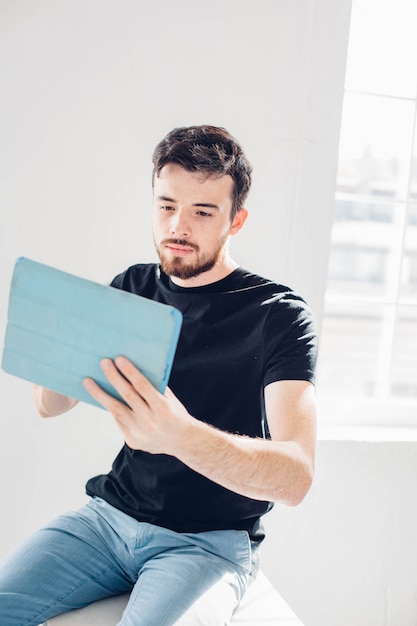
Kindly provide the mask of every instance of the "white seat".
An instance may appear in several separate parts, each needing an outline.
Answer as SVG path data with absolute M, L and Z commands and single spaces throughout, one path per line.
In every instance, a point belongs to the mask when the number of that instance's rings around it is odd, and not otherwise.
M 270 625 L 281 626 L 303 626 L 303 624 L 275 589 L 265 575 L 261 572 L 254 583 L 250 587 L 239 608 L 234 615 L 231 625 L 260 626 Z M 44 626 L 115 626 L 121 617 L 129 596 L 123 595 L 98 601 L 82 609 L 75 610 L 48 620 Z

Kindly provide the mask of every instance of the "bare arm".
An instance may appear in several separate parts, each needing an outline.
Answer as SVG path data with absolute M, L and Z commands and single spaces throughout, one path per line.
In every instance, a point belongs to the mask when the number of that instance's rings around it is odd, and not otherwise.
M 311 486 L 314 472 L 315 428 L 314 389 L 311 384 L 301 381 L 281 381 L 268 386 L 265 391 L 266 409 L 272 440 L 258 439 L 225 433 L 200 422 L 193 425 L 178 452 L 176 456 L 193 469 L 225 487 L 242 495 L 256 499 L 279 502 L 289 505 L 295 505 L 301 502 Z
M 78 402 L 78 401 L 58 393 L 45 388 L 39 385 L 33 385 L 33 396 L 36 409 L 41 417 L 51 417 L 59 415 L 73 408 Z
M 314 388 L 310 383 L 302 381 L 282 381 L 271 384 L 265 390 L 266 411 L 272 440 L 255 439 L 221 431 L 192 417 L 169 389 L 162 396 L 129 361 L 116 359 L 117 369 L 111 360 L 105 359 L 102 366 L 106 376 L 127 402 L 127 406 L 110 396 L 89 379 L 85 383 L 86 389 L 113 414 L 128 446 L 152 453 L 163 453 L 173 455 L 198 473 L 235 492 L 254 499 L 283 502 L 293 506 L 301 501 L 310 487 L 314 470 L 315 430 L 315 415 Z

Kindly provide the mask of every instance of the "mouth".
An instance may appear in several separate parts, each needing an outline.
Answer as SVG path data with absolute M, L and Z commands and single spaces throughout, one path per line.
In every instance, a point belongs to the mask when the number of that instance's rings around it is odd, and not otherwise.
M 162 243 L 164 249 L 173 256 L 180 256 L 182 257 L 187 256 L 195 252 L 195 247 L 185 244 L 175 242 L 167 241 Z

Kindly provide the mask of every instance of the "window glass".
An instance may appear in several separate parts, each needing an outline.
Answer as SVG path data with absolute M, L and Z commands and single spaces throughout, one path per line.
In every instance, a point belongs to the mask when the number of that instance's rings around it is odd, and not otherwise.
M 413 301 L 417 306 L 417 205 L 411 206 L 409 208 L 405 238 L 401 280 L 401 301 Z
M 398 400 L 417 401 L 417 68 L 417 38 L 414 31 L 417 20 L 417 1 L 411 0 L 353 0 L 346 83 L 340 140 L 336 192 L 318 374 L 318 392 L 325 396 L 363 398 L 372 401 Z M 394 420 L 401 416 L 391 415 Z
M 410 187 L 410 201 L 417 203 L 417 131 L 416 133 L 417 125 L 417 115 L 415 121 L 415 136 L 413 154 L 411 166 Z
M 389 199 L 398 199 L 405 200 L 408 191 L 410 156 L 412 145 L 414 114 L 414 102 L 406 100 L 346 93 L 344 100 L 343 114 L 339 150 L 339 160 L 337 186 L 340 191 Z
M 391 391 L 393 396 L 412 397 L 417 398 L 417 306 L 399 306 L 395 329 L 393 349 L 391 381 Z
M 381 378 L 385 375 L 380 370 L 381 356 L 380 351 L 386 349 L 385 337 L 392 322 L 392 307 L 373 303 L 361 303 L 346 301 L 335 301 L 327 303 L 320 346 L 319 376 L 318 391 L 329 396 L 376 396 L 381 385 Z
M 400 270 L 403 234 L 404 206 L 370 201 L 366 202 L 357 201 L 348 196 L 339 195 L 336 199 L 329 267 L 327 294 L 353 297 L 380 298 L 394 297 L 397 286 L 398 274 Z
M 417 59 L 417 39 L 416 35 L 417 13 L 417 3 L 413 0 L 353 0 L 346 84 L 347 89 L 413 98 L 416 96 L 417 76 L 414 60 Z

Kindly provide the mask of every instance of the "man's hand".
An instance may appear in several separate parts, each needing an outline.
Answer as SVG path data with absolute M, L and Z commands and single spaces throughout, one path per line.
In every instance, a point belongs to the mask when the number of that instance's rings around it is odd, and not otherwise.
M 257 439 L 222 431 L 191 416 L 186 409 L 168 388 L 163 396 L 125 357 L 117 357 L 114 362 L 105 358 L 101 364 L 107 378 L 127 404 L 115 399 L 103 390 L 89 377 L 83 382 L 87 391 L 114 416 L 128 446 L 132 449 L 172 455 L 200 474 L 230 490 L 250 498 L 268 501 L 278 501 L 291 505 L 297 504 L 303 499 L 311 484 L 314 468 L 315 413 L 314 406 L 314 387 L 305 381 L 279 381 L 268 386 L 265 391 L 266 409 L 272 440 Z
M 102 370 L 108 380 L 124 400 L 125 404 L 107 393 L 90 378 L 84 379 L 84 387 L 94 399 L 108 409 L 115 419 L 127 445 L 132 449 L 145 451 L 153 454 L 162 453 L 176 456 L 190 425 L 194 420 L 173 393 L 167 388 L 164 395 L 160 393 L 136 367 L 126 357 L 117 357 L 114 362 L 109 359 L 103 359 L 101 363 Z

